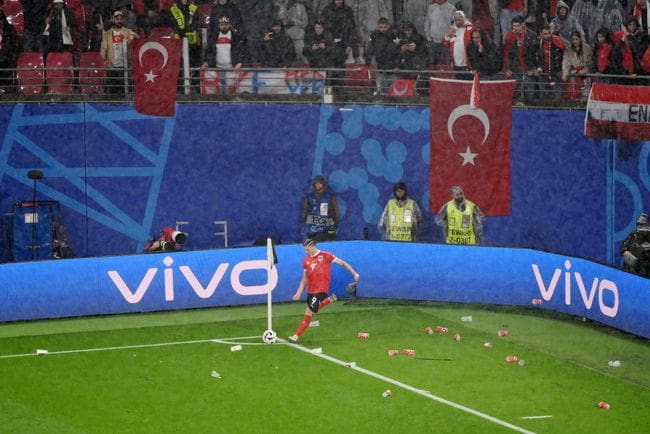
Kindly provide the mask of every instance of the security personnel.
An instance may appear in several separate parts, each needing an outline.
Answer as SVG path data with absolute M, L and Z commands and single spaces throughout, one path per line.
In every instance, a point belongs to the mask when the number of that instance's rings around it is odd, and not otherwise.
M 407 188 L 405 182 L 397 182 L 393 188 L 394 198 L 390 199 L 387 203 L 382 214 L 379 225 L 379 229 L 384 232 L 385 240 L 398 241 L 415 241 L 419 238 L 423 217 L 417 202 L 408 197 Z
M 483 225 L 484 215 L 477 205 L 465 198 L 463 189 L 458 186 L 451 187 L 452 200 L 444 204 L 438 213 L 435 219 L 437 225 L 441 226 L 446 244 L 467 244 L 471 245 L 480 244 L 483 233 Z
M 176 0 L 170 9 L 173 19 L 173 23 L 174 36 L 178 39 L 184 37 L 188 39 L 190 54 L 190 62 L 193 67 L 199 66 L 200 56 L 200 49 L 198 27 L 194 19 L 196 15 L 198 8 L 194 3 L 189 3 L 189 0 Z
M 629 234 L 624 241 L 621 247 L 621 252 L 624 262 L 624 269 L 629 272 L 650 278 L 650 221 L 647 213 L 641 213 L 636 222 L 636 227 L 635 231 Z
M 304 223 L 304 236 L 318 241 L 335 240 L 339 221 L 339 209 L 335 194 L 328 186 L 325 177 L 319 175 L 314 178 L 311 191 L 304 199 L 302 215 L 302 220 Z

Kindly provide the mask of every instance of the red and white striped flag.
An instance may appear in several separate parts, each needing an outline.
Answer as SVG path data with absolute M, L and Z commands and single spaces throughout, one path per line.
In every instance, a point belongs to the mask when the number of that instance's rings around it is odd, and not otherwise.
M 630 141 L 643 141 L 650 140 L 650 86 L 630 86 L 601 83 L 594 83 L 591 90 L 586 112 L 585 123 L 585 136 L 598 139 L 614 139 Z

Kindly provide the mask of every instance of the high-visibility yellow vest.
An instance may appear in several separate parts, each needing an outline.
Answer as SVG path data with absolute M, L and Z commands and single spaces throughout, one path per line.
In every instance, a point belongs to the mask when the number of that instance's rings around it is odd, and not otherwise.
M 454 200 L 447 202 L 447 237 L 446 242 L 449 244 L 476 244 L 476 237 L 474 233 L 474 229 L 473 216 L 475 205 L 473 202 L 466 200 L 466 204 L 465 211 L 461 212 L 454 204 Z
M 413 227 L 416 222 L 414 220 L 415 217 L 414 208 L 415 203 L 413 199 L 407 198 L 406 202 L 403 206 L 399 206 L 396 199 L 389 200 L 388 205 L 388 239 L 398 241 L 413 241 Z
M 175 2 L 170 11 L 178 24 L 180 30 L 183 31 L 186 27 L 185 18 L 181 10 Z M 198 30 L 183 32 L 183 35 L 175 34 L 175 37 L 178 38 L 184 36 L 188 38 L 188 43 L 191 45 L 196 45 L 198 42 Z M 189 10 L 192 15 L 196 15 L 198 8 L 195 4 L 189 4 Z

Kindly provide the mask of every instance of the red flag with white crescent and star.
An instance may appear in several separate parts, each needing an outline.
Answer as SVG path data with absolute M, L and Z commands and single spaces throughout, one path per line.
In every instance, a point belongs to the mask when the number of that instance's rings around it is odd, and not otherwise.
M 175 112 L 176 92 L 182 46 L 180 40 L 167 38 L 151 38 L 149 39 L 136 39 L 133 43 L 133 76 L 135 84 L 135 103 L 136 111 L 143 114 L 158 116 L 174 116 Z
M 509 215 L 511 210 L 510 197 L 510 157 L 512 114 L 512 100 L 515 84 L 513 80 L 496 81 L 462 80 L 432 78 L 430 83 L 430 211 L 436 214 L 443 204 L 451 200 L 450 187 L 457 185 L 462 187 L 467 198 L 478 205 L 485 214 L 494 216 Z

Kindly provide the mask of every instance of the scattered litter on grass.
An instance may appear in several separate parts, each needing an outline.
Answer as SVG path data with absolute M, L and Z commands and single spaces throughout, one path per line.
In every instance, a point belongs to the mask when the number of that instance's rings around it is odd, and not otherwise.
M 425 333 L 429 335 L 432 335 L 433 333 L 433 329 L 430 327 L 426 327 L 425 329 Z
M 230 350 L 233 352 L 242 350 L 242 345 L 235 345 L 231 347 Z
M 357 338 L 362 339 L 368 339 L 369 337 L 369 333 L 367 332 L 358 332 L 357 334 Z
M 392 395 L 392 391 L 389 389 L 387 390 L 382 393 L 382 397 L 387 398 L 391 396 Z
M 517 362 L 518 359 L 517 356 L 513 355 L 507 355 L 506 358 L 506 362 L 511 363 Z
M 409 356 L 414 356 L 415 354 L 415 350 L 413 349 L 408 348 L 404 348 L 402 352 L 404 355 Z
M 460 342 L 462 339 L 461 335 L 459 333 L 455 333 L 453 337 L 453 338 L 456 342 Z
M 608 361 L 608 366 L 613 367 L 620 367 L 621 363 L 619 360 Z
M 519 359 L 521 360 L 517 360 L 519 361 L 517 362 L 519 366 L 524 366 L 525 364 L 525 360 L 523 359 Z
M 349 368 L 356 368 L 357 365 L 356 362 L 349 362 L 344 364 L 344 367 Z
M 36 355 L 46 355 L 48 354 L 48 350 L 42 349 L 37 349 L 36 351 Z
M 319 326 L 319 322 L 317 319 L 316 321 L 312 321 L 309 323 L 309 327 L 317 327 Z
M 388 351 L 388 355 L 391 356 L 397 356 L 399 353 L 399 351 L 395 349 L 389 349 Z
M 486 348 L 492 348 L 492 343 L 488 341 L 489 342 L 484 342 L 483 346 Z
M 462 322 L 471 322 L 473 321 L 473 317 L 471 316 L 462 316 L 461 319 Z
M 222 379 L 222 378 L 221 374 L 217 371 L 214 371 L 214 369 L 211 373 L 211 377 L 217 379 Z
M 604 401 L 602 401 L 598 403 L 598 407 L 602 409 L 610 409 L 610 404 Z
M 502 329 L 498 331 L 498 336 L 503 337 L 508 336 L 509 333 L 508 330 Z
M 311 353 L 314 354 L 322 354 L 323 352 L 322 347 L 317 347 L 319 348 L 315 348 L 311 350 Z
M 435 330 L 438 333 L 447 333 L 448 331 L 447 327 L 437 326 Z

